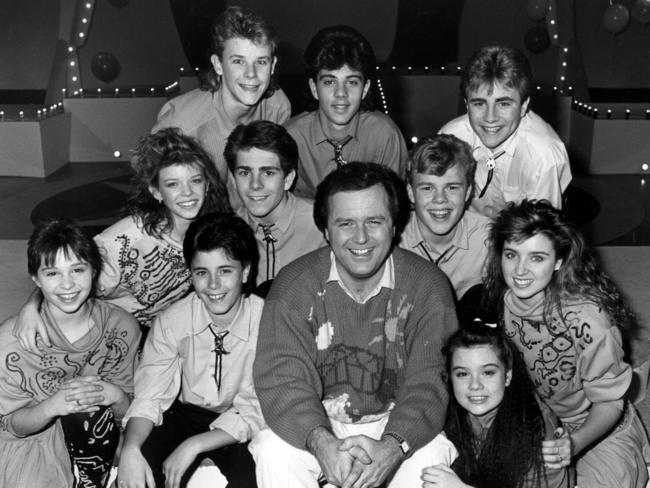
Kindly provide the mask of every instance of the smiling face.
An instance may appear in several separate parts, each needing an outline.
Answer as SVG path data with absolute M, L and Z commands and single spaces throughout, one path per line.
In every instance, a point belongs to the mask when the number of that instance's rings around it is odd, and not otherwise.
M 207 182 L 202 168 L 197 165 L 189 164 L 175 164 L 160 169 L 157 187 L 150 187 L 150 192 L 154 198 L 167 207 L 174 222 L 174 227 L 179 229 L 188 226 L 190 222 L 197 217 L 203 205 L 207 190 Z
M 344 133 L 354 116 L 358 113 L 362 101 L 367 94 L 370 87 L 370 80 L 364 80 L 363 74 L 359 71 L 351 69 L 347 64 L 336 70 L 320 69 L 316 80 L 309 79 L 309 84 L 312 95 L 319 101 L 319 117 L 324 130 L 329 137 L 336 137 Z
M 269 85 L 275 67 L 276 59 L 273 55 L 271 48 L 268 44 L 257 44 L 247 39 L 235 37 L 225 41 L 223 53 L 221 59 L 216 55 L 211 55 L 211 61 L 217 74 L 221 76 L 221 85 L 220 89 L 226 105 L 236 104 L 247 107 L 254 107 L 259 102 Z
M 229 257 L 223 248 L 218 248 L 208 252 L 197 251 L 193 257 L 190 269 L 192 277 L 192 281 L 195 291 L 207 309 L 215 324 L 227 326 L 232 322 L 237 312 L 242 296 L 242 286 L 248 278 L 250 266 L 243 267 L 240 262 Z
M 349 288 L 373 288 L 380 279 L 384 264 L 390 252 L 395 231 L 389 208 L 388 195 L 382 186 L 377 184 L 366 189 L 334 193 L 330 198 L 328 220 L 325 235 L 335 256 L 338 270 L 342 280 Z
M 49 265 L 41 262 L 36 275 L 31 278 L 42 292 L 44 300 L 51 305 L 50 309 L 55 317 L 62 317 L 66 315 L 73 315 L 82 310 L 92 290 L 94 273 L 90 263 L 78 257 L 69 249 L 67 253 L 61 248 L 57 253 L 54 262 Z
M 551 240 L 543 234 L 537 234 L 519 243 L 511 241 L 505 242 L 501 256 L 501 269 L 506 284 L 518 298 L 525 302 L 533 302 L 539 294 L 543 294 L 545 289 L 551 281 L 554 273 L 561 267 L 562 260 L 557 258 L 555 249 Z
M 420 230 L 427 242 L 442 244 L 451 241 L 458 223 L 463 216 L 466 204 L 470 196 L 471 188 L 466 180 L 465 174 L 459 163 L 451 167 L 441 176 L 420 173 L 416 173 L 408 187 L 409 195 L 415 206 L 415 212 Z
M 478 417 L 483 416 L 497 409 L 504 397 L 505 389 L 510 383 L 512 376 L 512 371 L 506 371 L 506 367 L 499 359 L 496 351 L 493 347 L 487 345 L 483 346 L 461 347 L 454 351 L 451 360 L 451 380 L 455 398 L 461 407 Z
M 270 224 L 277 222 L 286 207 L 287 200 L 286 192 L 290 189 L 296 174 L 293 170 L 285 176 L 278 156 L 275 152 L 254 148 L 237 152 L 235 167 L 233 172 L 237 191 L 248 212 L 263 223 Z
M 476 90 L 468 90 L 466 104 L 470 125 L 486 147 L 494 150 L 516 131 L 522 118 L 525 114 L 529 103 L 529 98 L 522 102 L 519 92 L 513 89 L 496 82 L 492 85 L 483 84 Z

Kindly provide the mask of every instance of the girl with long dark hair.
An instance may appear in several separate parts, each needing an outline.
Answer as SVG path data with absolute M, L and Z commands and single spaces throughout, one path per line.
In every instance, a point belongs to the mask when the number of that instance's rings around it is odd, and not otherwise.
M 535 393 L 535 388 L 517 351 L 501 331 L 477 322 L 461 328 L 451 336 L 445 349 L 449 385 L 452 392 L 444 432 L 457 448 L 459 455 L 452 467 L 434 466 L 425 469 L 422 476 L 424 488 L 445 487 L 504 488 L 569 487 L 566 469 L 545 469 L 542 453 L 544 438 L 554 435 L 555 418 L 549 410 L 540 408 Z
M 523 201 L 520 205 L 510 204 L 498 216 L 491 230 L 486 287 L 489 301 L 502 305 L 502 326 L 521 353 L 540 396 L 562 421 L 564 435 L 543 448 L 545 462 L 552 466 L 576 465 L 578 486 L 645 487 L 648 480 L 647 466 L 648 438 L 635 410 L 626 397 L 632 378 L 632 369 L 624 359 L 622 333 L 631 329 L 634 321 L 617 288 L 589 252 L 581 235 L 562 213 L 546 201 Z

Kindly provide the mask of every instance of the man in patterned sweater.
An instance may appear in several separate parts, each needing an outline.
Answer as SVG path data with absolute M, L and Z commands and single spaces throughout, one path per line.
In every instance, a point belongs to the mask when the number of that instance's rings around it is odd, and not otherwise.
M 257 481 L 260 488 L 293 486 L 316 487 L 320 479 L 344 488 L 377 486 L 388 479 L 393 487 L 420 486 L 421 469 L 428 464 L 452 464 L 456 449 L 440 434 L 447 405 L 447 393 L 441 374 L 443 367 L 440 349 L 457 324 L 452 294 L 445 276 L 436 266 L 414 254 L 394 246 L 409 217 L 409 202 L 404 184 L 392 170 L 373 163 L 351 163 L 331 172 L 318 187 L 314 209 L 314 221 L 329 243 L 329 248 L 321 248 L 285 266 L 276 278 L 268 296 L 262 316 L 254 372 L 255 386 L 268 427 L 255 437 L 250 447 L 257 464 Z

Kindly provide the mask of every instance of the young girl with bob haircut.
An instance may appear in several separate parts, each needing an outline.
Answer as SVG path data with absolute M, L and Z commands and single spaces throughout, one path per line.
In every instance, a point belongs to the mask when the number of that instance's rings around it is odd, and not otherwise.
M 156 313 L 187 294 L 191 286 L 190 273 L 182 256 L 182 244 L 185 233 L 191 222 L 201 215 L 215 211 L 230 212 L 226 187 L 216 172 L 210 158 L 194 139 L 184 135 L 177 129 L 170 128 L 148 135 L 141 139 L 134 153 L 132 161 L 134 191 L 126 206 L 126 216 L 95 237 L 95 241 L 99 247 L 103 261 L 97 289 L 99 296 L 125 309 L 136 317 L 145 336 Z M 36 334 L 47 343 L 47 331 L 38 319 L 37 302 L 35 296 L 22 310 L 15 332 L 27 350 L 37 351 Z
M 56 487 L 105 487 L 118 443 L 119 429 L 115 422 L 126 414 L 133 391 L 133 376 L 140 331 L 136 320 L 121 308 L 93 298 L 93 290 L 102 262 L 96 244 L 70 221 L 61 219 L 42 224 L 35 229 L 28 242 L 28 272 L 44 296 L 40 316 L 52 344 L 35 353 L 24 349 L 11 333 L 16 318 L 9 318 L 0 329 L 0 486 L 45 488 Z
M 647 436 L 634 408 L 625 397 L 632 379 L 632 368 L 623 360 L 622 331 L 633 324 L 633 318 L 616 287 L 590 254 L 581 235 L 562 213 L 546 201 L 524 200 L 518 205 L 510 204 L 497 216 L 490 233 L 491 246 L 486 285 L 489 300 L 502 306 L 502 326 L 522 355 L 540 396 L 561 420 L 565 433 L 544 447 L 544 461 L 551 466 L 576 466 L 578 486 L 645 487 L 648 481 L 646 462 L 648 450 Z
M 539 487 L 568 488 L 569 479 L 566 469 L 544 469 L 542 451 L 545 436 L 552 437 L 556 421 L 554 415 L 546 408 L 540 409 L 535 393 L 535 387 L 519 354 L 501 331 L 479 323 L 471 323 L 456 331 L 450 338 L 444 350 L 446 357 L 448 379 L 452 393 L 444 431 L 457 448 L 460 455 L 450 468 L 442 466 L 431 466 L 422 471 L 423 488 L 443 487 L 450 488 L 472 487 L 527 488 Z

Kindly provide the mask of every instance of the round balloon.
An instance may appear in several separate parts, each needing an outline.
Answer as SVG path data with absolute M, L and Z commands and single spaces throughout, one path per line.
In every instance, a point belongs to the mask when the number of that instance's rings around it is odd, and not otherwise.
M 615 3 L 606 9 L 603 16 L 603 25 L 608 31 L 614 34 L 622 31 L 627 25 L 629 21 L 629 11 L 623 4 Z
M 125 6 L 128 5 L 130 0 L 109 0 L 109 3 L 115 7 L 120 8 Z
M 647 24 L 650 20 L 650 0 L 637 0 L 632 8 L 631 14 L 634 19 L 643 24 Z
M 120 63 L 113 54 L 106 52 L 101 52 L 94 55 L 91 61 L 91 71 L 96 78 L 107 83 L 113 81 L 119 76 L 121 69 Z
M 543 19 L 546 15 L 549 5 L 549 0 L 528 0 L 526 9 L 528 17 L 534 21 L 538 21 Z
M 527 49 L 533 53 L 537 54 L 542 52 L 546 50 L 549 46 L 550 42 L 549 35 L 547 31 L 544 27 L 534 26 L 527 31 L 525 35 L 524 42 Z

